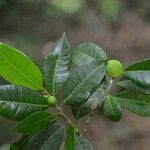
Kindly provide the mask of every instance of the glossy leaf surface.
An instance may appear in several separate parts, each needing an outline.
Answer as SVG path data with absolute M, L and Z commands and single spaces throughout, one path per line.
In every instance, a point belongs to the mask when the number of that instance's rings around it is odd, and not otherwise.
M 130 111 L 136 114 L 143 116 L 150 116 L 150 95 L 143 94 L 138 92 L 128 91 L 124 91 L 126 92 L 122 92 L 115 95 L 115 99 L 124 107 L 128 109 Z
M 8 81 L 15 84 L 25 86 L 35 90 L 42 90 L 43 88 L 43 81 L 42 76 L 38 68 L 34 65 L 30 59 L 18 50 L 17 50 L 14 48 L 7 46 L 6 44 L 0 43 L 0 75 Z
M 11 85 L 3 85 L 5 86 L 0 86 L 0 115 L 9 119 L 14 120 L 21 120 L 25 118 L 31 114 L 37 111 L 44 110 L 48 108 L 48 106 L 45 98 L 42 97 L 39 93 L 32 90 L 28 88 L 19 86 Z
M 64 104 L 73 105 L 84 103 L 91 94 L 92 93 L 98 88 L 98 86 L 101 82 L 105 75 L 105 68 L 104 64 L 96 61 L 86 64 L 74 70 L 68 78 L 65 83 L 63 87 L 62 98 Z
M 105 52 L 99 47 L 95 44 L 93 43 L 88 42 L 86 43 L 80 44 L 75 50 L 75 51 L 73 55 L 73 63 L 79 66 L 84 65 L 82 64 L 88 63 L 92 61 L 99 60 L 105 60 L 107 58 Z
M 135 83 L 130 80 L 128 80 L 120 82 L 117 84 L 124 88 L 128 90 L 136 91 L 139 92 L 147 94 L 150 94 L 150 89 L 149 89 L 145 87 L 143 87 Z
M 108 119 L 113 120 L 111 121 L 117 122 L 121 119 L 122 113 L 121 108 L 119 104 L 114 97 L 108 96 L 107 96 L 106 100 L 104 102 L 104 113 Z
M 69 68 L 71 59 L 71 55 L 70 46 L 67 40 L 65 35 L 64 34 L 54 46 L 48 55 L 45 59 L 44 64 L 44 77 L 45 85 L 49 92 L 53 95 L 55 95 L 56 92 L 64 82 L 67 78 L 69 74 Z
M 95 109 L 97 105 L 102 103 L 103 97 L 100 89 L 99 89 L 89 97 L 87 101 L 79 106 L 72 106 L 72 112 L 76 120 L 78 120 L 82 118 L 83 117 L 84 117 L 89 114 Z
M 141 85 L 145 87 L 150 88 L 150 59 L 145 59 L 147 60 L 143 60 L 133 64 L 128 67 L 125 72 L 125 75 L 129 78 L 135 82 L 136 82 Z
M 75 147 L 76 135 L 75 127 L 71 125 L 69 125 L 67 129 L 67 136 L 65 144 L 65 150 L 75 150 Z
M 64 126 L 56 124 L 52 125 L 44 129 L 39 133 L 32 136 L 28 143 L 27 148 L 27 149 L 31 150 L 29 149 L 36 150 L 51 150 L 49 149 L 55 150 L 59 150 L 60 146 L 63 141 L 64 135 Z
M 46 127 L 55 122 L 56 118 L 56 115 L 50 114 L 46 112 L 37 112 L 33 114 L 26 118 L 20 122 L 13 128 L 10 130 L 13 131 L 18 132 L 24 134 L 24 135 L 28 135 L 33 134 L 38 132 L 42 129 Z
M 22 136 L 22 137 L 19 141 L 11 143 L 10 146 L 10 150 L 25 150 L 28 148 L 26 147 L 28 142 L 30 138 L 31 137 L 26 136 Z

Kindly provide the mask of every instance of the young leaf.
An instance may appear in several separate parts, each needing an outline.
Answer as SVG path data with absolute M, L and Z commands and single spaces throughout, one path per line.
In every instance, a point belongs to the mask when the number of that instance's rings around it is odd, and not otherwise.
M 19 141 L 11 143 L 10 146 L 10 150 L 26 150 L 27 142 L 29 141 L 30 137 L 28 136 L 22 136 L 22 137 Z
M 133 64 L 128 67 L 125 72 L 125 75 L 135 82 L 136 82 L 141 85 L 145 87 L 150 88 L 150 77 L 149 79 L 150 75 L 150 59 L 145 59 L 147 60 L 143 60 Z
M 87 101 L 79 106 L 72 106 L 72 112 L 76 120 L 78 120 L 82 118 L 83 117 L 84 117 L 92 112 L 98 104 L 102 103 L 103 97 L 101 93 L 100 89 L 99 89 L 89 97 Z
M 46 127 L 55 122 L 56 118 L 56 115 L 47 113 L 48 112 L 37 112 L 33 114 L 26 118 L 20 122 L 13 128 L 10 130 L 13 131 L 18 132 L 24 134 L 24 135 L 28 135 L 33 134 L 38 132 L 42 129 Z
M 49 92 L 53 95 L 55 95 L 56 89 L 57 91 L 64 82 L 67 78 L 69 74 L 69 68 L 70 64 L 71 56 L 70 46 L 66 38 L 65 33 L 54 46 L 48 55 L 45 59 L 44 64 L 44 77 L 45 85 Z
M 15 84 L 25 86 L 35 90 L 42 90 L 43 88 L 43 83 L 42 76 L 39 70 L 32 62 L 29 58 L 19 51 L 14 48 L 8 46 L 8 45 L 1 43 L 0 44 L 0 75 L 8 81 Z
M 77 136 L 76 141 L 75 150 L 94 150 L 93 146 L 92 145 L 88 140 L 83 137 L 79 136 Z
M 150 116 L 150 95 L 143 94 L 138 92 L 128 91 L 124 91 L 126 92 L 122 92 L 115 95 L 115 99 L 124 107 L 128 109 L 130 111 L 136 114 L 143 116 Z
M 64 104 L 71 105 L 78 105 L 85 102 L 90 95 L 96 90 L 98 86 L 101 82 L 105 75 L 105 68 L 104 64 L 96 61 L 92 61 L 94 62 L 91 62 L 81 66 L 81 67 L 75 69 L 68 78 L 65 83 L 63 87 L 62 98 Z
M 39 133 L 32 136 L 28 143 L 27 148 L 28 150 L 29 148 L 29 150 L 34 148 L 36 150 L 47 150 L 51 149 L 54 150 L 58 150 L 61 145 L 62 142 L 64 137 L 64 126 L 57 124 L 53 124 L 55 125 L 52 125 L 44 129 Z
M 128 80 L 120 82 L 117 84 L 124 88 L 128 90 L 136 91 L 139 92 L 147 94 L 150 94 L 150 89 L 143 87 L 135 83 L 130 80 Z
M 79 66 L 83 65 L 84 64 L 88 63 L 92 61 L 99 60 L 103 60 L 107 59 L 105 52 L 99 47 L 96 44 L 87 42 L 87 43 L 80 44 L 75 50 L 74 54 L 73 55 L 73 63 Z
M 65 150 L 75 150 L 75 147 L 76 135 L 75 127 L 71 125 L 69 127 L 68 125 L 67 132 L 67 138 L 65 144 Z
M 122 114 L 121 108 L 119 104 L 114 97 L 108 96 L 107 97 L 107 98 L 104 102 L 104 113 L 107 117 L 109 119 L 115 122 L 116 122 L 120 121 Z
M 32 90 L 28 88 L 19 86 L 9 85 L 3 85 L 5 86 L 0 86 L 0 115 L 9 119 L 14 120 L 21 120 L 25 118 L 31 114 L 37 111 L 44 110 L 48 108 L 48 106 L 45 98 L 40 95 L 39 93 Z

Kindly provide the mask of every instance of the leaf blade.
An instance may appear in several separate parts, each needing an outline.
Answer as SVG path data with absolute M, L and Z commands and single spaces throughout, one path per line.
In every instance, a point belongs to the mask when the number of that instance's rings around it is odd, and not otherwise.
M 30 137 L 26 136 L 22 136 L 22 138 L 18 141 L 14 142 L 10 144 L 10 150 L 26 150 L 27 142 L 29 141 Z
M 120 82 L 117 84 L 124 88 L 128 90 L 131 90 L 143 93 L 148 94 L 150 94 L 150 89 L 145 88 L 135 83 L 130 80 L 127 80 Z
M 75 150 L 75 146 L 76 134 L 75 127 L 71 125 L 69 127 L 68 125 L 67 132 L 67 136 L 65 144 L 65 150 Z
M 125 76 L 126 76 L 130 79 L 139 84 L 142 86 L 149 88 L 150 88 L 150 78 L 149 80 L 150 72 L 150 59 L 144 59 L 146 60 L 139 61 L 129 66 L 125 71 Z
M 46 112 L 40 112 L 42 111 L 38 112 L 37 112 L 31 115 L 20 122 L 13 128 L 10 130 L 13 131 L 24 134 L 24 135 L 28 135 L 37 133 L 38 132 L 42 129 L 53 123 L 54 123 L 54 122 L 56 119 L 56 115 L 50 114 Z
M 9 119 L 18 121 L 23 119 L 27 117 L 29 115 L 37 111 L 44 110 L 48 108 L 47 102 L 46 101 L 44 97 L 43 97 L 37 92 L 25 87 L 10 85 L 6 85 L 4 86 L 0 86 L 0 115 Z
M 88 63 L 92 61 L 99 60 L 103 60 L 107 59 L 105 52 L 99 47 L 96 44 L 88 42 L 87 43 L 83 43 L 78 46 L 75 50 L 73 57 L 73 63 L 79 66 L 84 65 L 82 64 Z
M 109 119 L 115 122 L 116 122 L 120 121 L 122 114 L 121 108 L 119 104 L 115 99 L 114 97 L 108 96 L 107 96 L 106 100 L 104 102 L 104 113 L 107 117 Z
M 32 149 L 34 146 L 34 149 L 39 150 L 49 150 L 49 148 L 53 148 L 53 150 L 58 150 L 63 140 L 64 136 L 64 126 L 57 124 L 53 125 L 52 125 L 44 129 L 39 133 L 32 136 L 28 143 L 27 147 L 28 149 Z
M 86 102 L 82 104 L 79 106 L 72 106 L 72 110 L 73 116 L 74 116 L 76 120 L 78 120 L 84 117 L 89 114 L 95 109 L 97 105 L 102 103 L 103 97 L 101 93 L 100 89 L 99 89 L 91 95 Z
M 96 61 L 86 64 L 74 70 L 70 76 L 68 78 L 65 83 L 63 87 L 62 98 L 64 104 L 70 105 L 74 105 L 84 103 L 93 91 L 94 92 L 98 87 L 98 86 L 101 82 L 104 77 L 106 72 L 105 67 L 103 63 L 102 64 Z
M 125 91 L 120 93 L 119 93 L 115 95 L 116 100 L 124 107 L 129 111 L 138 115 L 145 116 L 150 116 L 150 95 L 147 95 L 142 93 L 130 91 Z
M 77 136 L 76 141 L 76 145 L 75 150 L 94 150 L 93 146 L 92 145 L 88 140 L 83 137 L 79 136 Z
M 69 74 L 69 67 L 71 59 L 71 55 L 70 46 L 66 37 L 65 34 L 64 34 L 54 46 L 50 52 L 45 59 L 44 64 L 44 77 L 45 85 L 48 90 L 53 95 L 55 95 L 56 92 L 61 86 L 67 78 Z
M 42 90 L 43 88 L 43 81 L 41 73 L 39 69 L 34 65 L 30 59 L 18 50 L 7 45 L 2 43 L 0 43 L 0 75 L 8 81 L 15 84 L 25 86 L 35 90 Z

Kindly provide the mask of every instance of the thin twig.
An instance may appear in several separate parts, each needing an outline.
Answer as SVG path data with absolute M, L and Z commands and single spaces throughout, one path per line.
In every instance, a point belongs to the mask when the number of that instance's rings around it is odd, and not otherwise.
M 62 108 L 57 105 L 56 104 L 56 108 L 59 113 L 67 120 L 68 124 L 74 124 L 72 122 L 66 115 L 63 111 Z
M 86 137 L 87 133 L 87 130 L 91 119 L 94 114 L 94 112 L 93 112 L 89 114 L 85 123 L 84 134 L 83 133 L 84 137 Z
M 87 129 L 89 125 L 89 123 L 91 119 L 94 114 L 95 111 L 99 105 L 98 103 L 97 106 L 93 109 L 92 113 L 89 114 L 85 123 L 84 134 L 85 137 L 87 134 Z M 113 84 L 113 79 L 110 79 L 109 84 L 107 88 L 104 92 L 103 95 L 104 95 L 103 100 L 104 101 L 109 91 Z

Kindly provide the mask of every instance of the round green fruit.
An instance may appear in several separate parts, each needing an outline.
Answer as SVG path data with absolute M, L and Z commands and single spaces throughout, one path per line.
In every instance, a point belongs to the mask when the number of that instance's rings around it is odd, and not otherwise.
M 47 100 L 48 104 L 49 105 L 53 107 L 56 105 L 57 101 L 55 97 L 53 96 L 49 96 Z
M 122 75 L 123 71 L 123 66 L 121 62 L 117 60 L 111 60 L 107 62 L 106 67 L 107 72 L 110 77 L 116 78 Z

